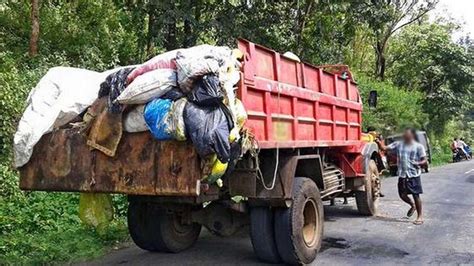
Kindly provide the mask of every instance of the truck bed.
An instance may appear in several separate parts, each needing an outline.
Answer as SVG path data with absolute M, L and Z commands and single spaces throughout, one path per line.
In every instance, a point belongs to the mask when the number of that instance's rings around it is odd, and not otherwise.
M 40 141 L 34 148 L 33 156 L 27 164 L 20 169 L 20 189 L 31 190 L 101 192 L 149 195 L 178 196 L 197 196 L 200 190 L 201 170 L 198 156 L 193 146 L 189 142 L 167 141 L 156 141 L 149 132 L 135 133 L 124 133 L 117 150 L 117 157 L 109 157 L 97 150 L 90 150 L 86 143 L 86 137 L 74 129 L 61 129 L 43 136 Z
M 327 72 L 322 69 L 312 65 L 291 60 L 272 50 L 239 38 L 237 47 L 244 53 L 243 76 L 239 87 L 238 94 L 248 113 L 249 118 L 246 125 L 254 134 L 258 140 L 261 148 L 291 148 L 345 146 L 359 145 L 361 137 L 361 119 L 362 105 L 356 83 L 349 78 L 345 79 L 338 75 Z

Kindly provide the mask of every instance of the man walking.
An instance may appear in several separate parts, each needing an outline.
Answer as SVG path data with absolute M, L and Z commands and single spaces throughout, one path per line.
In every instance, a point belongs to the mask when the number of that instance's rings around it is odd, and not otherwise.
M 386 146 L 381 142 L 377 140 L 376 141 L 382 151 L 394 152 L 397 156 L 397 163 L 399 180 L 398 181 L 398 192 L 401 199 L 411 206 L 407 213 L 408 218 L 412 216 L 416 210 L 417 214 L 417 218 L 414 222 L 414 224 L 419 225 L 423 224 L 422 202 L 419 195 L 423 193 L 420 176 L 421 176 L 421 167 L 427 164 L 425 148 L 415 140 L 416 131 L 412 128 L 406 128 L 403 135 L 403 140 L 394 142 L 387 146 Z M 414 202 L 410 199 L 409 194 L 413 195 Z

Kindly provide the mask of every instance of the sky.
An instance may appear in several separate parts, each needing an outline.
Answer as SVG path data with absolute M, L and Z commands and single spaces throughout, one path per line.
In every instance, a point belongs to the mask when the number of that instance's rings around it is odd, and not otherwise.
M 455 36 L 457 37 L 468 34 L 472 37 L 474 37 L 474 0 L 441 0 L 431 15 L 440 15 L 444 17 L 448 16 L 463 24 L 463 33 L 456 33 Z

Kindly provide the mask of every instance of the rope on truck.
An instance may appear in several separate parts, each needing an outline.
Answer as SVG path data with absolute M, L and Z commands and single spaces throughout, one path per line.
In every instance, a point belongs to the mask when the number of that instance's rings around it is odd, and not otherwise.
M 279 144 L 277 140 L 276 143 L 276 149 L 275 156 L 276 156 L 275 160 L 276 162 L 273 177 L 273 179 L 270 187 L 267 186 L 260 168 L 259 157 L 258 155 L 260 151 L 260 148 L 258 148 L 256 159 L 257 169 L 257 177 L 261 182 L 263 187 L 267 190 L 271 190 L 275 187 L 279 164 Z M 278 91 L 277 98 L 278 114 L 280 114 L 281 112 L 280 99 L 281 90 L 279 85 L 278 84 L 277 91 Z M 278 115 L 276 119 L 280 120 L 280 116 Z

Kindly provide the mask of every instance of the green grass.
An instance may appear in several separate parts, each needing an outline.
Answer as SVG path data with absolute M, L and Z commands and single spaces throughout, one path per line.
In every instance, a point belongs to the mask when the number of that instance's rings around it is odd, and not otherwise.
M 113 247 L 118 245 L 128 239 L 125 217 L 118 217 L 104 229 L 100 231 L 84 226 L 78 217 L 78 193 L 58 193 L 32 192 L 19 197 L 15 201 L 5 202 L 0 200 L 0 229 L 1 233 L 0 244 L 0 264 L 42 264 L 54 262 L 75 262 L 90 259 L 104 254 Z
M 4 164 L 0 164 L 0 265 L 9 264 L 37 264 L 68 263 L 88 260 L 103 255 L 113 248 L 128 240 L 128 234 L 124 215 L 127 207 L 126 198 L 122 196 L 114 196 L 115 219 L 106 227 L 99 231 L 83 225 L 78 217 L 79 199 L 79 193 L 33 192 L 23 192 L 18 189 L 18 178 L 17 173 Z
M 120 246 L 121 243 L 127 239 L 127 233 L 124 224 L 120 223 L 110 226 L 106 235 L 98 234 L 95 230 L 86 228 L 78 223 L 62 227 L 60 230 L 54 230 L 38 232 L 24 233 L 20 230 L 11 232 L 6 236 L 2 236 L 1 247 L 3 256 L 0 260 L 0 264 L 46 264 L 62 262 L 75 262 L 88 260 L 92 258 L 98 257 L 106 253 L 115 246 Z
M 451 162 L 452 162 L 452 155 L 451 153 L 443 152 L 439 152 L 437 153 L 433 153 L 431 166 L 439 166 L 447 164 Z

